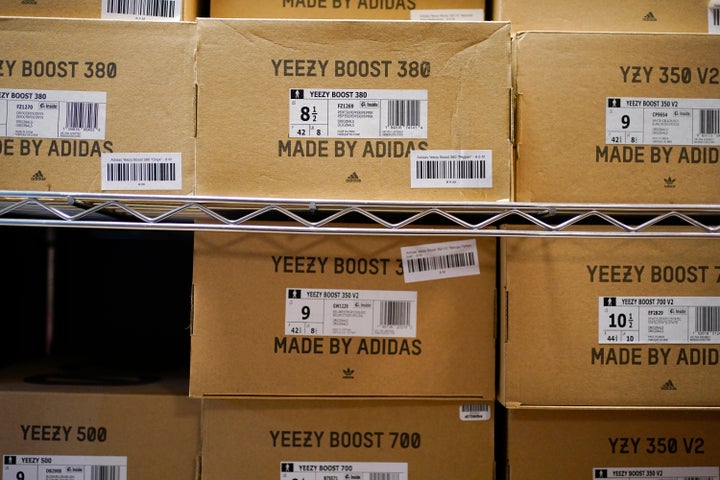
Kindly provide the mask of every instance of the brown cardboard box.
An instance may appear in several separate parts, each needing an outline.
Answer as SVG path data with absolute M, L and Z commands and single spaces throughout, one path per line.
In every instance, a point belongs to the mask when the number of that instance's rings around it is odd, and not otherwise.
M 210 17 L 272 18 L 345 19 L 376 20 L 413 20 L 417 19 L 442 21 L 449 20 L 485 20 L 485 2 L 481 0 L 284 0 L 280 2 L 254 2 L 250 0 L 210 0 Z
M 232 234 L 196 232 L 194 263 L 194 316 L 191 343 L 190 393 L 194 396 L 221 396 L 472 397 L 495 399 L 494 301 L 495 297 L 495 239 L 442 239 L 427 237 L 280 234 Z M 421 270 L 423 274 L 443 274 L 444 278 L 405 282 Z M 474 274 L 455 267 L 466 261 L 478 267 Z M 403 274 L 402 257 L 408 266 Z
M 73 18 L 93 18 L 131 20 L 180 21 L 194 21 L 198 15 L 199 4 L 200 0 L 161 0 L 157 1 L 125 0 L 76 0 L 69 2 L 62 0 L 0 0 L 0 16 L 52 17 Z
M 272 478 L 305 480 L 350 478 L 354 479 L 427 480 L 439 478 L 493 480 L 494 463 L 493 414 L 490 403 L 467 403 L 457 400 L 436 401 L 432 400 L 238 400 L 204 399 L 203 403 L 202 478 L 208 480 L 237 478 L 238 472 L 245 478 Z
M 0 402 L 2 409 L 3 434 L 0 438 L 0 454 L 3 458 L 3 478 L 21 479 L 44 478 L 167 478 L 191 480 L 197 479 L 196 464 L 200 446 L 200 402 L 187 397 L 187 378 L 183 381 L 170 377 L 146 383 L 151 378 L 129 372 L 103 371 L 73 365 L 65 368 L 6 368 L 0 371 Z M 73 472 L 94 470 L 94 476 L 52 476 L 56 469 Z
M 517 100 L 516 165 L 516 200 L 521 202 L 618 203 L 720 203 L 720 135 L 718 90 L 720 57 L 720 36 L 704 34 L 652 34 L 527 32 L 514 40 Z
M 720 258 L 717 240 L 681 238 L 518 238 L 501 239 L 501 297 L 503 301 L 501 322 L 499 399 L 506 405 L 569 405 L 720 406 L 720 354 L 717 318 L 720 308 Z
M 26 18 L 2 18 L 0 22 L 0 39 L 4 47 L 4 57 L 0 65 L 0 188 L 4 190 L 153 193 L 191 194 L 194 188 L 195 115 L 194 61 L 196 25 L 185 22 L 170 23 Z
M 509 26 L 505 23 L 477 22 L 450 22 L 199 19 L 198 82 L 198 143 L 197 194 L 226 196 L 380 200 L 496 201 L 510 199 L 510 101 Z
M 688 410 L 672 409 L 509 409 L 508 414 L 508 480 L 530 480 L 539 478 L 608 479 L 630 478 L 665 479 L 717 479 L 719 474 L 720 456 L 720 411 L 703 409 Z
M 691 32 L 700 33 L 717 32 L 720 22 L 716 22 L 711 10 L 709 15 L 709 0 L 645 0 L 629 2 L 621 0 L 556 0 L 539 2 L 530 0 L 493 0 L 493 20 L 511 21 L 513 33 L 534 30 L 604 31 L 647 32 Z

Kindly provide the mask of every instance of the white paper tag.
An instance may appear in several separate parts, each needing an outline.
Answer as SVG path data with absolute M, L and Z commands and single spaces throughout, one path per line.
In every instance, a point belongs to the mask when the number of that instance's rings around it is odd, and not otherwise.
M 654 344 L 658 343 L 679 344 L 720 344 L 720 297 L 599 297 L 599 344 Z
M 416 337 L 417 323 L 417 292 L 413 291 L 344 290 L 335 289 L 287 288 L 286 293 L 285 335 L 324 336 L 406 337 L 411 338 Z
M 598 479 L 615 479 L 642 478 L 648 480 L 718 480 L 718 467 L 690 467 L 607 467 L 593 468 L 593 480 Z
M 406 283 L 464 276 L 476 275 L 480 273 L 478 259 L 477 244 L 474 239 L 420 245 L 401 248 L 404 278 Z
M 127 456 L 74 456 L 52 455 L 23 455 L 3 455 L 3 471 L 2 480 L 91 480 L 100 479 L 127 480 Z
M 489 404 L 465 404 L 460 406 L 459 410 L 460 420 L 463 421 L 487 421 L 491 419 L 491 408 Z
M 411 20 L 420 21 L 481 21 L 485 20 L 484 9 L 414 9 L 410 11 L 410 16 Z
M 720 0 L 710 0 L 708 7 L 708 33 L 715 34 L 720 34 Z
M 73 139 L 105 139 L 106 110 L 107 104 L 105 92 L 92 92 L 24 89 L 0 89 L 0 137 L 58 138 Z
M 183 8 L 183 0 L 102 0 L 101 5 L 101 19 L 153 21 L 180 21 Z
M 290 90 L 289 125 L 289 137 L 297 138 L 427 138 L 428 130 L 428 109 L 427 90 L 368 90 L 346 89 L 320 89 L 300 88 Z M 375 67 L 382 69 L 390 67 L 381 63 Z M 422 65 L 417 67 L 418 75 L 422 75 Z
M 101 190 L 178 190 L 182 188 L 182 153 L 101 153 Z
M 411 169 L 411 188 L 492 188 L 492 150 L 468 150 L 464 151 L 444 150 L 413 150 L 410 155 Z
M 280 465 L 280 480 L 400 480 L 408 480 L 408 468 L 407 463 L 395 462 L 391 463 L 367 462 L 307 462 L 283 461 Z

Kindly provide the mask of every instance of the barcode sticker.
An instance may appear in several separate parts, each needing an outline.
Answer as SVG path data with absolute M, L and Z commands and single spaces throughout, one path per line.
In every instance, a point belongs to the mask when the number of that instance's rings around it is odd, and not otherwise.
M 720 297 L 649 297 L 599 297 L 599 344 L 653 344 L 657 343 L 680 344 L 720 344 Z
M 447 151 L 442 150 L 413 150 L 410 155 L 411 183 L 411 188 L 492 188 L 492 151 L 486 150 Z
M 182 153 L 101 153 L 101 190 L 178 190 L 182 188 Z
M 720 145 L 720 99 L 640 98 L 612 97 L 606 99 L 606 144 L 667 145 Z M 672 70 L 657 73 L 668 77 L 668 82 L 688 82 L 696 76 L 699 82 L 709 82 L 712 75 L 711 69 L 698 67 L 697 69 L 684 68 L 676 71 Z
M 608 467 L 592 468 L 592 479 L 616 479 L 641 478 L 651 480 L 719 480 L 719 470 L 717 466 L 709 467 L 696 466 L 678 467 Z
M 720 34 L 720 0 L 710 0 L 708 7 L 708 33 L 715 34 Z
M 74 456 L 52 455 L 26 455 L 3 455 L 3 471 L 2 480 L 15 480 L 19 479 L 30 480 L 127 480 L 127 457 L 121 456 Z
M 287 288 L 286 293 L 285 335 L 323 336 L 337 336 L 396 337 L 415 338 L 417 328 L 417 291 L 340 290 L 325 289 Z
M 105 139 L 105 130 L 107 101 L 105 92 L 92 92 L 45 90 L 0 89 L 0 136 L 21 138 L 25 137 L 36 138 Z
M 182 0 L 102 0 L 101 5 L 101 18 L 105 19 L 126 20 L 181 21 L 182 4 Z
M 490 404 L 465 404 L 460 406 L 459 416 L 461 421 L 487 421 L 491 419 L 491 408 Z
M 328 480 L 332 479 L 343 480 L 408 480 L 408 463 L 398 462 L 312 462 L 281 461 L 280 466 L 280 480 Z
M 289 138 L 427 138 L 428 130 L 428 111 L 427 90 L 381 90 L 333 89 L 289 89 Z
M 408 283 L 447 278 L 476 275 L 480 274 L 477 246 L 475 239 L 457 241 L 402 247 L 401 252 L 405 282 Z

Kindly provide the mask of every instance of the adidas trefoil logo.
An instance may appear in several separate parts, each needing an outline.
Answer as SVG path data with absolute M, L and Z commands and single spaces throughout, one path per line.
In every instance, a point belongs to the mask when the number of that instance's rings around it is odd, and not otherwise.
M 661 386 L 661 390 L 667 391 L 672 390 L 677 390 L 672 381 L 673 380 L 668 380 L 666 383 Z
M 657 19 L 654 15 L 652 11 L 650 11 L 643 17 L 643 21 L 657 21 Z
M 357 183 L 361 182 L 361 180 L 357 173 L 355 172 L 352 173 L 352 174 L 347 177 L 346 182 L 351 183 Z
M 665 188 L 675 188 L 675 185 L 676 179 L 672 177 L 668 177 L 663 179 L 664 180 Z
M 354 370 L 350 368 L 345 368 L 343 371 L 343 378 L 346 379 L 353 379 L 354 377 Z
M 43 174 L 41 170 L 38 170 L 37 172 L 32 175 L 30 180 L 33 181 L 45 181 L 46 179 Z

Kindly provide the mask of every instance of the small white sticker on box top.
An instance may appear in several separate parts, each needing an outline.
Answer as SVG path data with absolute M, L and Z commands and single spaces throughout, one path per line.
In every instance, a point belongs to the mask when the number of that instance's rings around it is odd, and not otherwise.
M 708 7 L 708 33 L 715 34 L 720 34 L 720 0 L 710 0 Z
M 427 138 L 428 130 L 428 111 L 427 90 L 373 90 L 296 88 L 289 91 L 289 137 L 294 138 Z M 353 68 L 352 76 L 373 74 L 363 70 L 374 69 L 386 76 L 391 65 L 380 62 L 372 65 L 358 64 L 343 64 L 344 69 Z M 406 75 L 425 75 L 423 69 L 430 67 L 405 65 L 396 67 L 407 70 Z M 340 68 L 336 65 L 326 65 L 325 68 Z M 362 72 L 354 71 L 363 68 Z
M 127 456 L 79 456 L 45 455 L 11 454 L 13 455 L 3 455 L 3 471 L 2 480 L 127 480 Z
M 491 408 L 489 404 L 465 404 L 460 406 L 460 420 L 465 421 L 487 421 L 491 419 Z
M 481 21 L 485 20 L 484 9 L 414 9 L 410 11 L 410 16 L 411 20 L 420 21 Z
M 417 291 L 343 290 L 339 289 L 287 288 L 286 293 L 285 335 L 392 337 L 415 338 L 417 329 Z
M 718 480 L 718 467 L 698 467 L 694 466 L 682 467 L 654 467 L 605 467 L 593 468 L 592 479 L 615 479 L 642 478 L 648 480 Z M 677 448 L 681 448 L 678 444 Z
M 407 463 L 401 462 L 333 462 L 281 461 L 280 466 L 280 480 L 403 480 L 408 480 L 408 468 Z M 400 448 L 399 444 L 394 448 Z
M 24 89 L 0 89 L 0 137 L 35 138 L 92 139 L 100 140 L 105 138 L 106 109 L 107 105 L 106 92 L 92 92 Z M 71 74 L 66 69 L 81 69 L 79 65 L 71 63 L 65 66 L 67 76 Z
M 102 190 L 178 190 L 182 188 L 182 153 L 101 153 L 101 186 Z
M 101 18 L 104 19 L 144 21 L 180 21 L 183 8 L 183 0 L 102 0 L 101 5 Z
M 411 188 L 492 188 L 492 150 L 470 150 L 464 151 L 446 150 L 413 150 L 410 155 L 411 181 Z
M 419 245 L 401 248 L 404 277 L 406 283 L 474 275 L 478 275 L 480 271 L 479 267 L 477 245 L 475 239 Z
M 677 344 L 720 344 L 720 297 L 663 297 L 659 296 L 627 297 L 608 296 L 599 298 L 599 344 L 652 344 L 656 343 Z

